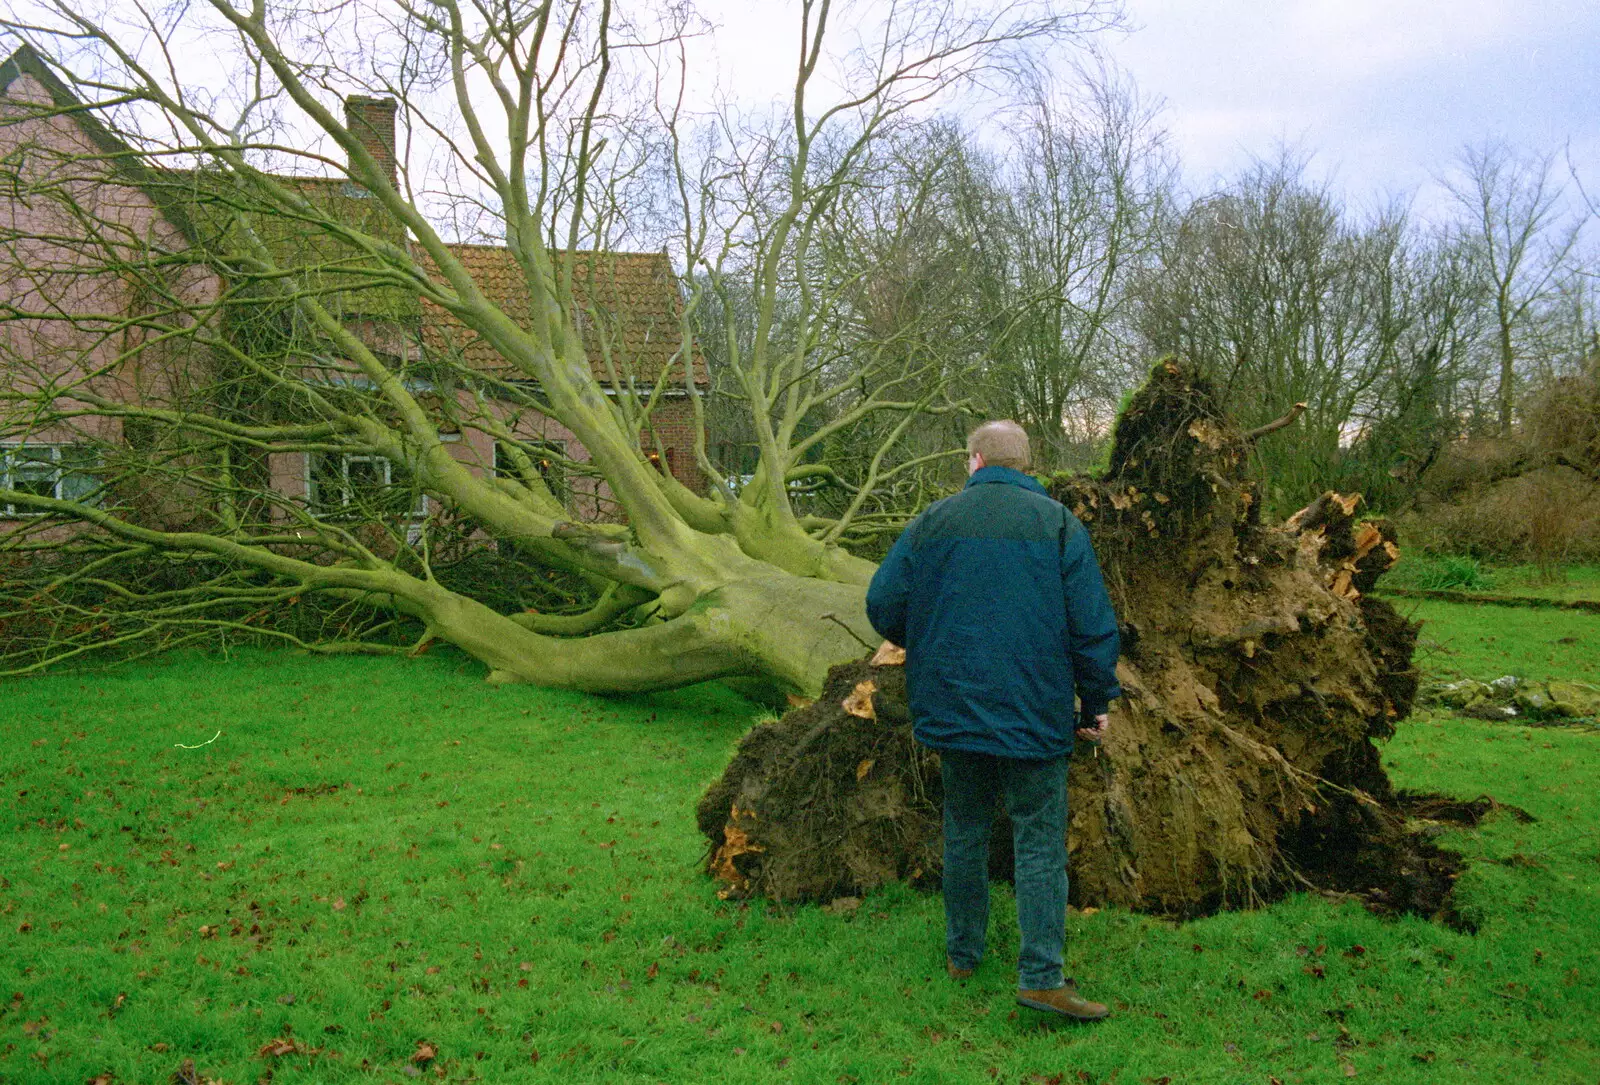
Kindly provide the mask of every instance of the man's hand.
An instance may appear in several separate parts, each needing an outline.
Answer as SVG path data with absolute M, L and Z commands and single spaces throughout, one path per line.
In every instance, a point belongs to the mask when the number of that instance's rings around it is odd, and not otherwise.
M 1103 741 L 1107 731 L 1109 720 L 1108 714 L 1103 713 L 1095 716 L 1095 728 L 1085 728 L 1081 727 L 1076 729 L 1076 735 L 1080 739 L 1096 743 Z

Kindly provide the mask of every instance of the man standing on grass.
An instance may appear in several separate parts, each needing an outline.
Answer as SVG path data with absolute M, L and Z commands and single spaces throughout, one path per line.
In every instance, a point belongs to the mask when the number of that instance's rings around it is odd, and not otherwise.
M 967 441 L 969 480 L 961 493 L 931 505 L 904 530 L 871 582 L 866 603 L 871 624 L 883 637 L 905 647 L 909 698 L 917 740 L 941 752 L 944 801 L 944 895 L 947 920 L 947 970 L 953 979 L 966 980 L 983 958 L 989 905 L 988 848 L 996 800 L 1003 794 L 1014 833 L 1016 899 L 1021 933 L 1018 1004 L 1083 1020 L 1103 1019 L 1109 1008 L 1081 997 L 1062 969 L 1066 890 L 1066 772 L 1075 734 L 1096 743 L 1106 734 L 1108 702 L 1121 693 L 1114 674 L 1120 648 L 1116 620 L 1085 527 L 1024 470 L 1031 464 L 1027 434 L 1013 421 L 990 421 L 973 432 Z

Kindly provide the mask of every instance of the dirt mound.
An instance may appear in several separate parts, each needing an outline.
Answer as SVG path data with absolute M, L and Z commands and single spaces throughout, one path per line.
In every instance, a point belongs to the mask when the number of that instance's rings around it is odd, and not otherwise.
M 1107 477 L 1059 477 L 1050 488 L 1088 526 L 1123 626 L 1122 687 L 1107 740 L 1098 751 L 1081 745 L 1069 778 L 1071 898 L 1077 906 L 1110 904 L 1181 917 L 1259 903 L 1298 887 L 1359 891 L 1380 907 L 1438 913 L 1453 871 L 1414 837 L 1379 763 L 1375 746 L 1410 709 L 1418 685 L 1410 663 L 1417 629 L 1366 591 L 1399 554 L 1389 524 L 1357 521 L 1358 498 L 1329 493 L 1280 526 L 1262 524 L 1259 490 L 1248 474 L 1250 441 L 1226 419 L 1209 384 L 1185 363 L 1161 362 L 1118 421 Z M 730 895 L 759 894 L 788 901 L 854 895 L 892 880 L 926 881 L 939 874 L 939 762 L 911 740 L 902 668 L 863 661 L 834 669 L 822 698 L 750 733 L 723 777 L 703 796 L 697 820 L 709 843 L 708 867 Z M 1006 847 L 995 848 L 996 865 L 1007 863 Z

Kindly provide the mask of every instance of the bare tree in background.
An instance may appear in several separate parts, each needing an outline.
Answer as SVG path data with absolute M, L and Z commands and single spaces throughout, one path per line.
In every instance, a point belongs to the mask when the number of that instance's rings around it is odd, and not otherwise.
M 1035 435 L 1045 467 L 1066 465 L 1071 445 L 1081 450 L 1107 432 L 1118 393 L 1136 383 L 1144 358 L 1129 359 L 1131 284 L 1137 274 L 1149 267 L 1158 248 L 1163 209 L 1170 198 L 1173 165 L 1165 155 L 1153 115 L 1127 84 L 1105 69 L 1079 73 L 1075 82 L 1064 89 L 1041 76 L 1033 80 L 1015 129 L 1013 159 L 1005 164 L 1004 189 L 975 232 L 984 262 L 993 264 L 998 296 L 989 303 L 994 335 L 985 372 L 989 412 L 1017 418 Z
M 1521 156 L 1505 144 L 1490 142 L 1465 148 L 1458 159 L 1456 174 L 1445 181 L 1464 215 L 1463 228 L 1473 241 L 1481 277 L 1491 300 L 1495 323 L 1495 354 L 1498 363 L 1495 400 L 1500 434 L 1509 434 L 1516 412 L 1519 357 L 1534 319 L 1557 291 L 1569 257 L 1574 253 L 1582 224 L 1562 222 L 1562 187 L 1553 176 L 1554 156 Z

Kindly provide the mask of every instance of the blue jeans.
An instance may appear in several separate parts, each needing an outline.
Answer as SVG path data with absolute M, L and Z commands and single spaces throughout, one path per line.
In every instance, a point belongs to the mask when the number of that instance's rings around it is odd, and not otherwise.
M 956 967 L 975 968 L 983 956 L 989 907 L 988 853 L 996 800 L 1003 793 L 1012 824 L 1015 859 L 1015 891 L 1021 940 L 1018 964 L 1020 990 L 1050 990 L 1063 984 L 1062 959 L 1068 883 L 1066 864 L 1066 757 L 1042 761 L 1025 761 L 963 751 L 941 750 L 944 835 L 943 891 L 947 921 L 947 954 Z

